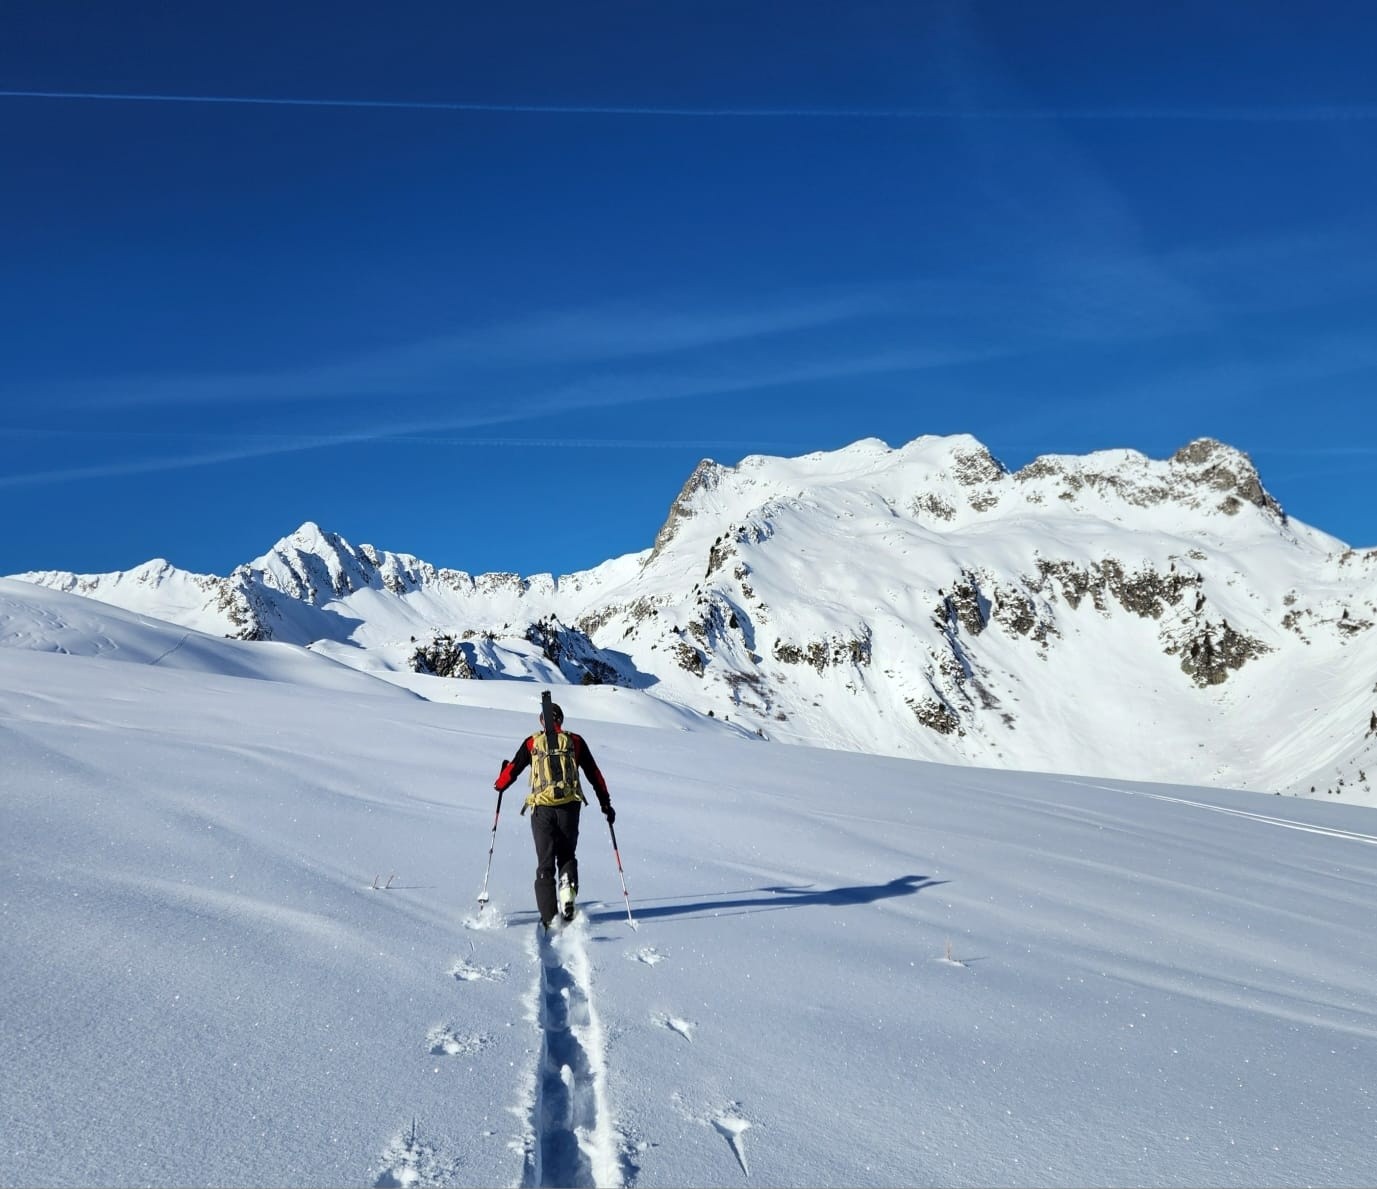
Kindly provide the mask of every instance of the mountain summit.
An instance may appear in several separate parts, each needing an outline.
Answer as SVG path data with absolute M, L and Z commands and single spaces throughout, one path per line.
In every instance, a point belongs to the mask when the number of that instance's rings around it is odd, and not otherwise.
M 1042 457 L 1011 473 L 976 438 L 924 436 L 895 449 L 876 439 L 797 458 L 751 456 L 732 468 L 704 459 L 685 482 L 650 548 L 573 575 L 470 574 L 349 541 L 310 522 L 225 578 L 184 573 L 160 561 L 112 575 L 34 573 L 15 576 L 226 636 L 300 644 L 443 699 L 446 680 L 516 678 L 627 686 L 726 722 L 753 738 L 976 765 L 1252 788 L 1375 802 L 1377 687 L 1377 550 L 1360 552 L 1287 516 L 1244 453 L 1204 438 L 1159 461 L 1128 449 Z

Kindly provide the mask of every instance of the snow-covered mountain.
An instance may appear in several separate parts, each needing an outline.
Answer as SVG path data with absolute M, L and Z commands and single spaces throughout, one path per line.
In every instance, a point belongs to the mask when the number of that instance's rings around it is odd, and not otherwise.
M 28 573 L 17 577 L 218 635 L 297 644 L 440 700 L 466 701 L 461 679 L 521 678 L 628 687 L 772 740 L 971 765 L 1249 788 L 1377 803 L 1377 550 L 1360 551 L 1286 516 L 1245 454 L 1205 438 L 1160 461 L 1129 450 L 1043 457 L 1012 473 L 971 436 L 921 437 L 896 450 L 875 439 L 799 458 L 751 456 L 732 468 L 704 460 L 684 484 L 651 548 L 569 576 L 472 575 L 349 541 L 309 523 L 227 577 L 188 574 L 160 560 L 117 574 Z

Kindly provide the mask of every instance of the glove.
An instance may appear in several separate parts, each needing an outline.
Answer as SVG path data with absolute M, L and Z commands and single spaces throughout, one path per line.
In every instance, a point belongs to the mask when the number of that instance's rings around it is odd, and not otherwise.
M 610 802 L 602 804 L 601 808 L 610 827 L 614 822 L 616 814 L 614 809 Z

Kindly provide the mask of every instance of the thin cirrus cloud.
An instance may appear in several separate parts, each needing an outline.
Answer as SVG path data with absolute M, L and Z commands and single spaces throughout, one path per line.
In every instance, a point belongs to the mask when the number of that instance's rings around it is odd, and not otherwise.
M 529 447 L 547 445 L 551 447 L 578 449 L 648 450 L 691 448 L 709 450 L 760 449 L 760 443 L 718 439 L 555 439 L 454 436 L 454 426 L 436 428 L 417 424 L 398 432 L 395 427 L 312 437 L 283 435 L 239 438 L 236 444 L 207 449 L 178 448 L 161 456 L 134 457 L 78 466 L 70 466 L 29 473 L 0 475 L 0 488 L 21 488 L 194 469 L 237 462 L 382 441 L 459 448 Z M 165 439 L 171 447 L 202 439 L 205 435 L 154 435 Z M 138 434 L 105 434 L 94 432 L 88 435 L 108 442 L 111 437 L 140 438 Z M 794 443 L 778 443 L 780 449 L 798 445 Z
M 1205 294 L 1221 312 L 1244 315 L 1296 310 L 1377 294 L 1377 267 L 1368 248 L 1372 240 L 1371 228 L 1355 221 L 1345 225 L 1303 229 L 1290 234 L 1242 239 L 1205 248 L 1182 249 L 1163 258 L 1166 267 Z
M 377 420 L 349 431 L 318 434 L 224 434 L 81 430 L 5 431 L 5 436 L 89 437 L 107 443 L 166 444 L 162 451 L 92 463 L 0 476 L 1 489 L 190 469 L 253 459 L 375 443 L 488 446 L 507 439 L 471 436 L 476 430 L 557 413 L 561 414 L 656 401 L 733 396 L 792 384 L 921 371 L 968 361 L 970 354 L 941 350 L 910 349 L 878 352 L 817 361 L 765 361 L 749 367 L 704 367 L 668 375 L 627 374 L 580 380 L 529 393 L 514 411 L 509 400 L 499 408 L 481 404 L 400 423 L 389 407 Z M 658 436 L 651 440 L 596 438 L 560 440 L 560 444 L 592 449 L 639 449 L 704 447 L 760 449 L 760 443 L 674 439 Z M 208 440 L 219 442 L 210 448 L 187 448 Z M 780 448 L 802 443 L 779 443 Z
M 610 302 L 588 310 L 558 311 L 464 336 L 464 348 L 468 358 L 501 366 L 535 359 L 547 363 L 565 363 L 655 355 L 793 333 L 893 312 L 893 298 L 878 288 L 859 291 L 805 295 L 749 310 L 647 308 L 644 302 Z
M 727 311 L 613 303 L 586 310 L 560 311 L 389 347 L 345 360 L 269 371 L 168 375 L 135 375 L 63 384 L 55 394 L 63 406 L 91 408 L 234 405 L 280 402 L 445 396 L 498 372 L 531 374 L 546 366 L 614 364 L 659 356 L 672 361 L 678 353 L 775 339 L 894 312 L 892 299 L 879 291 L 802 296 L 748 310 Z
M 1283 339 L 1265 347 L 1254 342 L 1245 353 L 1234 349 L 1225 358 L 1184 359 L 1149 376 L 1134 375 L 1117 384 L 1107 384 L 1090 393 L 1067 395 L 1042 403 L 1037 409 L 1036 423 L 1089 424 L 1106 405 L 1137 414 L 1159 425 L 1186 421 L 1199 425 L 1202 418 L 1227 418 L 1247 426 L 1251 449 L 1276 436 L 1276 427 L 1284 426 L 1285 437 L 1269 451 L 1274 454 L 1330 452 L 1349 455 L 1367 453 L 1370 448 L 1361 440 L 1369 434 L 1364 423 L 1344 422 L 1343 441 L 1324 441 L 1331 434 L 1322 420 L 1311 419 L 1298 428 L 1291 418 L 1277 415 L 1276 399 L 1287 394 L 1329 390 L 1336 378 L 1377 374 L 1377 346 L 1367 334 L 1335 332 L 1307 339 L 1302 347 Z

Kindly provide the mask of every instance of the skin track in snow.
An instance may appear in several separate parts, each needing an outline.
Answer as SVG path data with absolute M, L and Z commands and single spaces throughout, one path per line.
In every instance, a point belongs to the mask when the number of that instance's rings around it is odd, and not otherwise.
M 542 1032 L 532 1124 L 534 1141 L 523 1185 L 529 1188 L 557 1186 L 623 1187 L 634 1174 L 619 1152 L 619 1136 L 609 1113 L 604 1033 L 594 1007 L 585 920 L 580 919 L 547 933 L 537 925 L 539 980 L 536 988 L 538 1024 Z

